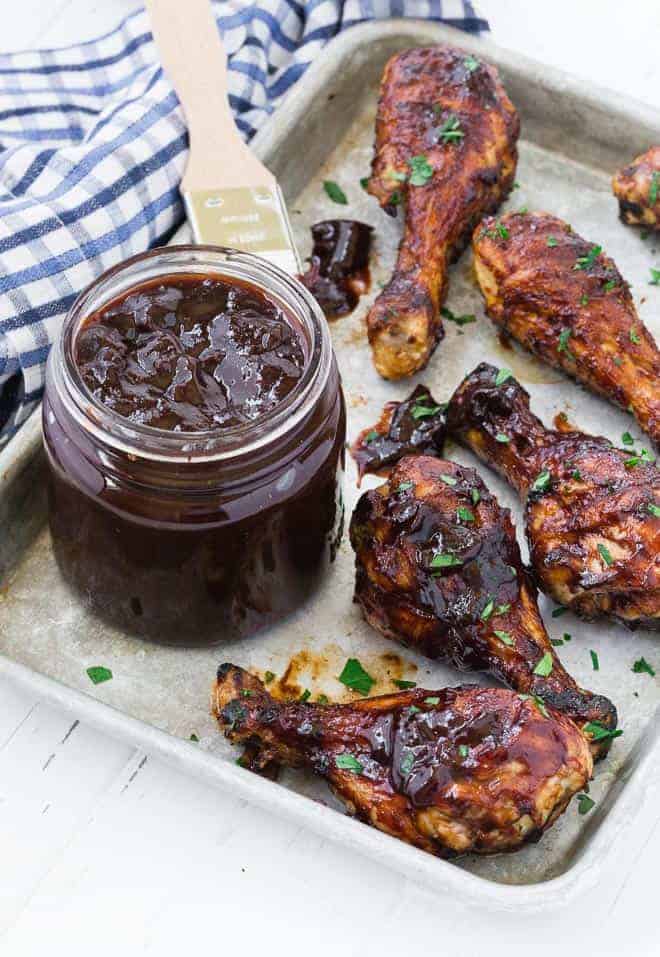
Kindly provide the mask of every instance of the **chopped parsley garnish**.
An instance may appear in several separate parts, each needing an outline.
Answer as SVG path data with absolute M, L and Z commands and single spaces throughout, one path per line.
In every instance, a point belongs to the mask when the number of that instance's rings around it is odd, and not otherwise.
M 656 673 L 652 666 L 648 663 L 644 657 L 642 657 L 635 661 L 632 667 L 632 671 L 635 673 L 645 673 L 650 675 L 654 677 Z
M 480 64 L 478 60 L 474 56 L 470 55 L 463 61 L 465 67 L 468 72 L 472 73 L 478 69 Z
M 556 238 L 550 235 L 547 239 L 547 246 L 550 247 L 555 247 L 559 244 Z
M 510 438 L 503 433 L 497 433 L 495 437 L 497 442 L 502 444 L 506 444 L 510 442 Z
M 338 679 L 342 683 L 346 686 L 364 695 L 368 695 L 375 681 L 365 670 L 357 659 L 349 657 Z
M 449 553 L 436 553 L 431 560 L 430 567 L 433 570 L 438 570 L 443 568 L 447 568 L 460 566 L 464 563 L 456 556 Z
M 647 507 L 650 514 L 657 518 L 660 518 L 660 507 L 653 503 L 648 503 Z
M 618 284 L 616 280 L 612 279 L 605 282 L 603 289 L 606 292 L 608 292 L 615 288 Z
M 568 609 L 564 606 L 559 606 L 552 611 L 552 617 L 557 618 L 564 614 Z
M 621 367 L 623 363 L 621 357 L 615 356 L 612 360 L 616 367 Z
M 306 702 L 311 696 L 311 692 L 309 689 L 305 689 L 301 695 L 299 700 L 301 701 L 299 702 Z
M 417 187 L 426 185 L 433 176 L 433 168 L 430 164 L 425 156 L 420 154 L 411 158 L 408 162 L 411 170 L 409 179 L 410 185 Z
M 476 322 L 476 317 L 474 314 L 456 315 L 448 307 L 443 307 L 440 311 L 442 316 L 448 320 L 453 322 L 460 326 L 471 323 Z
M 630 341 L 634 344 L 640 344 L 641 341 L 639 337 L 635 331 L 632 327 L 629 334 Z
M 335 756 L 335 764 L 338 769 L 350 771 L 357 774 L 362 774 L 363 770 L 363 766 L 353 755 L 348 752 L 344 752 Z
M 551 639 L 551 644 L 555 647 L 563 646 L 564 643 L 562 639 Z
M 469 747 L 463 744 L 458 746 L 458 751 L 461 757 L 466 758 L 469 754 Z
M 486 621 L 490 618 L 493 612 L 495 607 L 495 603 L 494 599 L 490 598 L 484 607 L 482 611 L 480 616 L 481 620 Z
M 102 666 L 93 666 L 86 669 L 86 673 L 94 685 L 100 684 L 110 680 L 113 678 L 113 673 L 109 668 Z
M 553 660 L 550 652 L 546 651 L 538 662 L 533 670 L 533 674 L 543 677 L 547 677 L 552 672 L 553 666 Z
M 568 347 L 568 342 L 572 334 L 572 330 L 569 328 L 563 329 L 559 335 L 558 341 L 557 352 L 565 352 L 569 355 L 571 355 L 570 351 Z
M 421 709 L 415 705 L 410 705 L 407 710 L 409 714 L 414 714 L 419 713 Z
M 589 297 L 585 294 L 581 297 L 580 302 L 581 307 L 582 306 L 586 306 L 589 302 Z
M 228 730 L 233 731 L 245 720 L 246 716 L 245 710 L 237 700 L 232 700 L 223 708 L 222 715 L 222 719 L 228 726 Z
M 400 773 L 404 776 L 409 775 L 412 770 L 414 762 L 414 752 L 410 751 L 406 751 L 400 763 Z
M 625 445 L 634 445 L 634 440 L 630 433 L 626 431 L 622 435 L 622 443 Z
M 594 245 L 590 250 L 587 255 L 578 258 L 573 266 L 574 270 L 588 270 L 593 266 L 602 252 L 602 247 L 598 245 Z
M 459 520 L 467 522 L 474 522 L 475 518 L 473 513 L 467 508 L 462 506 L 457 509 L 457 516 Z
M 597 548 L 600 555 L 607 566 L 611 566 L 613 564 L 614 560 L 610 552 L 606 546 L 602 543 L 598 543 Z
M 414 419 L 418 419 L 430 417 L 442 411 L 442 407 L 434 404 L 427 404 L 432 401 L 430 396 L 421 396 L 411 409 L 411 414 Z
M 400 679 L 393 679 L 393 682 L 399 689 L 404 690 L 416 687 L 416 682 L 408 680 Z
M 431 696 L 424 699 L 424 703 L 431 706 L 435 706 L 439 704 L 440 700 L 439 696 Z
M 547 470 L 543 470 L 537 477 L 532 484 L 530 488 L 530 492 L 541 492 L 545 491 L 550 487 L 551 481 L 551 473 Z
M 583 731 L 591 736 L 594 741 L 604 740 L 610 738 L 615 738 L 620 736 L 624 733 L 622 729 L 609 729 L 601 723 L 597 721 L 592 721 L 583 726 Z
M 254 695 L 254 691 L 249 689 L 241 689 L 240 693 L 242 697 L 248 698 L 253 696 Z
M 388 204 L 395 206 L 400 204 L 401 200 L 401 196 L 398 190 L 394 190 L 388 198 Z
M 317 696 L 316 702 L 320 704 L 325 705 L 329 704 L 329 700 L 328 696 L 322 693 Z
M 581 481 L 582 478 L 581 473 L 578 469 L 574 469 L 571 473 L 571 477 L 576 481 Z
M 451 476 L 442 473 L 439 477 L 441 481 L 448 485 L 453 487 L 457 484 L 457 480 Z
M 590 654 L 592 665 L 593 671 L 599 671 L 599 660 L 598 656 L 596 652 L 590 649 Z
M 562 635 L 564 641 L 567 642 L 571 641 L 572 637 L 570 633 L 563 633 L 563 637 Z
M 533 694 L 522 694 L 522 693 L 517 696 L 522 700 L 532 700 L 534 703 L 537 709 L 541 714 L 543 716 L 547 718 L 548 714 L 547 709 L 543 700 L 540 696 Z
M 348 201 L 344 192 L 338 184 L 333 181 L 325 180 L 323 183 L 323 187 L 328 197 L 335 203 L 343 205 L 347 205 Z
M 366 176 L 361 178 L 360 178 L 359 182 L 362 189 L 367 190 L 368 185 L 370 177 Z
M 199 742 L 199 738 L 196 733 L 194 733 L 194 732 L 190 734 L 189 740 L 192 742 L 197 743 Z
M 499 237 L 505 240 L 509 238 L 509 230 L 505 225 L 501 223 L 497 223 L 495 228 L 497 233 Z
M 655 285 L 660 285 L 660 269 L 650 268 L 651 278 L 648 284 Z
M 522 207 L 517 211 L 518 215 L 524 215 L 528 213 L 528 208 L 529 207 L 526 206 Z
M 464 133 L 461 128 L 459 118 L 451 113 L 437 131 L 438 139 L 443 141 L 446 144 L 458 141 L 464 137 Z
M 507 613 L 511 607 L 511 603 L 504 603 L 496 606 L 495 613 L 499 615 Z
M 264 683 L 267 684 L 271 683 L 275 678 L 275 673 L 269 670 L 267 670 L 264 675 Z
M 660 171 L 655 170 L 652 174 L 648 197 L 649 204 L 652 206 L 656 203 L 660 189 Z
M 473 488 L 470 493 L 472 503 L 476 506 L 481 500 L 481 496 L 479 490 L 475 488 Z
M 512 637 L 509 632 L 498 630 L 494 630 L 494 634 L 507 646 L 514 646 L 514 641 Z
M 411 481 L 407 481 L 399 484 L 396 490 L 399 492 L 406 491 L 412 488 L 414 483 Z
M 501 368 L 498 372 L 495 379 L 495 386 L 500 386 L 510 378 L 514 375 L 511 370 L 506 368 Z
M 581 815 L 585 815 L 595 806 L 595 802 L 585 793 L 580 793 L 577 798 L 578 804 L 578 813 Z
M 379 437 L 379 433 L 375 430 L 371 430 L 365 435 L 364 439 L 365 443 L 369 444 L 370 443 Z

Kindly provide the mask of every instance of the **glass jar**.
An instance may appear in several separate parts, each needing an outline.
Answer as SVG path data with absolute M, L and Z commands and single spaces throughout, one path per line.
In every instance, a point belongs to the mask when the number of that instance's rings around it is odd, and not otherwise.
M 344 400 L 325 318 L 314 299 L 297 281 L 256 256 L 210 246 L 170 246 L 137 256 L 104 273 L 75 301 L 48 362 L 43 410 L 44 437 L 49 465 L 49 511 L 53 548 L 61 573 L 83 603 L 104 620 L 133 634 L 160 642 L 185 645 L 212 644 L 251 634 L 279 620 L 309 596 L 337 552 L 343 524 L 341 493 L 345 438 Z M 75 341 L 87 316 L 145 281 L 184 275 L 246 282 L 263 291 L 297 321 L 306 362 L 299 381 L 277 406 L 250 423 L 203 432 L 175 432 L 137 424 L 106 407 L 85 387 L 75 361 Z

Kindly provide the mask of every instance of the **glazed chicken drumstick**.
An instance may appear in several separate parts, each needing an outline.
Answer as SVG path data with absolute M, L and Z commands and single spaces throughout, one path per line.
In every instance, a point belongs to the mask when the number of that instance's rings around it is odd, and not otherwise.
M 612 191 L 619 201 L 620 217 L 626 224 L 643 226 L 660 231 L 660 146 L 653 146 L 645 153 L 639 156 L 628 166 L 619 171 L 612 179 Z
M 272 698 L 259 679 L 230 663 L 220 666 L 213 694 L 213 711 L 230 741 L 249 744 L 253 768 L 278 764 L 308 768 L 325 778 L 352 814 L 379 829 L 438 856 L 451 857 L 471 851 L 483 854 L 514 850 L 526 842 L 537 840 L 592 777 L 592 760 L 586 739 L 566 716 L 539 708 L 533 699 L 500 689 L 469 686 L 439 691 L 412 690 L 338 705 L 324 705 L 299 702 L 283 703 Z
M 544 213 L 518 213 L 505 215 L 498 221 L 488 218 L 476 229 L 473 241 L 476 274 L 490 318 L 521 344 L 553 366 L 559 367 L 592 390 L 631 412 L 656 445 L 660 444 L 660 351 L 636 312 L 630 291 L 612 260 L 603 254 L 600 247 L 581 238 L 564 221 Z
M 566 428 L 560 431 L 546 428 L 529 408 L 529 395 L 511 376 L 502 381 L 496 368 L 483 363 L 463 380 L 448 405 L 447 429 L 507 479 L 526 501 L 526 526 L 531 562 L 539 588 L 586 619 L 606 614 L 630 626 L 660 627 L 660 472 L 648 453 L 617 449 L 609 440 Z
M 447 290 L 449 263 L 461 253 L 472 230 L 484 214 L 496 210 L 513 185 L 517 159 L 518 117 L 502 86 L 495 68 L 457 49 L 441 46 L 406 50 L 388 60 L 382 81 L 376 124 L 375 152 L 368 190 L 390 214 L 401 201 L 405 206 L 405 225 L 394 274 L 373 305 L 366 321 L 376 369 L 384 378 L 399 379 L 424 367 L 443 334 L 440 312 Z
M 403 457 L 383 485 L 362 495 L 351 518 L 350 537 L 356 556 L 355 597 L 370 624 L 385 636 L 399 641 L 432 658 L 447 660 L 459 668 L 488 672 L 518 692 L 533 695 L 546 706 L 570 716 L 591 738 L 595 757 L 606 751 L 617 721 L 616 710 L 608 699 L 581 689 L 561 664 L 547 635 L 536 602 L 536 591 L 523 566 L 509 510 L 501 508 L 475 471 L 441 459 L 425 456 Z

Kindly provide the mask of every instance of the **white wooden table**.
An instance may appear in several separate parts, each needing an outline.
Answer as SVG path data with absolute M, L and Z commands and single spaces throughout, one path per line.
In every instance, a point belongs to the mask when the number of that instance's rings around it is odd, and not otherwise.
M 199 952 L 300 954 L 393 955 L 408 952 L 495 955 L 524 951 L 538 957 L 589 951 L 603 955 L 630 953 L 641 957 L 658 953 L 656 868 L 660 853 L 658 829 L 642 847 L 627 843 L 624 856 L 613 864 L 597 890 L 576 901 L 567 901 L 565 913 L 530 918 L 470 910 L 454 899 L 441 898 L 362 858 L 189 779 L 77 722 L 75 715 L 55 710 L 5 682 L 0 682 L 0 953 L 5 957 L 24 955 L 157 954 L 161 957 Z M 660 106 L 659 5 L 657 0 L 592 0 L 531 3 L 526 0 L 480 0 L 480 11 L 490 18 L 495 41 Z M 2 0 L 2 50 L 66 44 L 104 32 L 135 5 L 131 0 Z

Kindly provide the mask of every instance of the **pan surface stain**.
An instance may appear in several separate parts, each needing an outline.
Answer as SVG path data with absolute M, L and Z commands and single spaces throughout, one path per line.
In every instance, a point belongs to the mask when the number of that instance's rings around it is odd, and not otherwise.
M 352 654 L 333 642 L 320 648 L 303 648 L 293 655 L 280 675 L 275 676 L 267 684 L 268 691 L 277 700 L 294 700 L 300 698 L 306 690 L 310 691 L 309 701 L 316 701 L 322 694 L 334 703 L 355 700 L 364 696 L 344 686 L 338 679 L 348 658 L 355 656 L 374 681 L 369 696 L 392 693 L 398 690 L 394 682 L 398 680 L 415 680 L 417 665 L 404 659 L 397 652 L 361 653 Z M 264 680 L 267 672 L 261 672 L 260 677 Z

